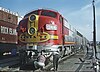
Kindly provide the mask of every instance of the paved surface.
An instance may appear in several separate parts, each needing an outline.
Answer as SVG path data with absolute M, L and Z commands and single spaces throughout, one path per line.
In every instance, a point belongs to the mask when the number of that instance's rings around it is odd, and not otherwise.
M 84 52 L 81 52 L 71 57 L 63 62 L 59 64 L 58 71 L 63 72 L 63 71 L 67 71 L 68 72 L 69 71 L 74 72 L 87 71 L 85 72 L 89 71 L 91 71 L 89 72 L 93 71 L 91 67 L 92 67 L 92 63 L 90 62 L 93 60 L 89 59 L 90 57 L 91 56 L 86 56 Z M 82 60 L 81 62 L 79 58 L 83 59 Z M 85 60 L 85 58 L 86 58 L 86 59 Z

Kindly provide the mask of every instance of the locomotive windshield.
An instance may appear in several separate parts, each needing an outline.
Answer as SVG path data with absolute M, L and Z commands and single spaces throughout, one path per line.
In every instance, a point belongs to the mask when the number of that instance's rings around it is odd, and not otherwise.
M 55 12 L 47 11 L 43 11 L 42 10 L 41 15 L 46 16 L 47 16 L 55 18 L 57 17 L 57 14 Z

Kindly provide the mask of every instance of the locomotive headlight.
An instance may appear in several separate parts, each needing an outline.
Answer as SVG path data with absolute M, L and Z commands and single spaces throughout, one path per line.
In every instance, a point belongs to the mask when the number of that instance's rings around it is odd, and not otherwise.
M 32 23 L 36 18 L 37 17 L 33 14 L 29 16 L 29 19 Z
M 32 35 L 36 32 L 36 29 L 32 27 L 30 27 L 28 31 L 29 34 Z
M 46 29 L 49 30 L 57 30 L 57 25 L 50 24 L 46 24 Z

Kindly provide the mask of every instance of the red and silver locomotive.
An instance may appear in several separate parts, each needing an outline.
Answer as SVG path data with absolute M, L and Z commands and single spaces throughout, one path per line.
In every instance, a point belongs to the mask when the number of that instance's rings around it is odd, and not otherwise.
M 68 22 L 62 15 L 57 12 L 52 10 L 42 9 L 37 9 L 39 10 L 35 10 L 31 12 L 30 12 L 24 16 L 24 17 L 20 22 L 18 28 L 18 44 L 22 47 L 28 49 L 36 50 L 38 51 L 42 50 L 55 51 L 59 48 L 62 48 L 60 49 L 63 53 L 63 55 L 65 55 L 69 53 L 73 53 L 71 52 L 79 49 L 81 45 L 85 45 L 88 41 L 86 38 L 69 24 L 68 23 Z

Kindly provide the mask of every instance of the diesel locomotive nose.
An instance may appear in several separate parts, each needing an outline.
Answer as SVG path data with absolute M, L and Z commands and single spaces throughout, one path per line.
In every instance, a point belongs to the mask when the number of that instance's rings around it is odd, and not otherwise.
M 23 32 L 19 35 L 19 40 L 22 42 L 28 43 L 26 42 L 31 43 L 33 42 L 34 43 L 38 42 L 42 42 L 46 41 L 50 39 L 50 35 L 48 33 L 44 32 L 40 32 L 39 29 L 39 15 L 32 14 L 27 17 L 27 22 L 25 23 L 23 23 L 23 27 L 26 23 L 26 26 L 27 30 Z M 26 21 L 26 20 L 25 19 L 25 21 Z

